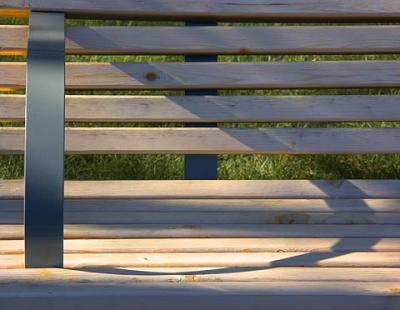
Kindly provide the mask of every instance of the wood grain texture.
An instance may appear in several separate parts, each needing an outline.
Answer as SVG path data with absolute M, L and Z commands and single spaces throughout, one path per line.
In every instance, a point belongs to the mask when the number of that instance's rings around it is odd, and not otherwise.
M 167 90 L 192 89 L 235 89 L 326 88 L 373 88 L 400 87 L 400 63 L 395 61 L 335 61 L 321 62 L 291 62 L 214 63 L 67 63 L 66 68 L 66 89 L 163 89 Z M 26 65 L 22 63 L 12 63 L 2 62 L 0 66 L 0 89 L 4 90 L 25 89 L 25 75 Z
M 210 224 L 315 224 L 319 225 L 324 224 L 400 224 L 400 213 L 339 213 L 332 212 L 320 213 L 294 212 L 289 213 L 285 212 L 167 212 L 161 213 L 157 212 L 64 212 L 64 224 L 178 224 L 187 225 Z M 0 212 L 0 224 L 23 224 L 24 220 L 24 212 Z
M 317 129 L 278 129 L 274 128 L 244 129 L 198 128 L 67 128 L 66 133 L 66 142 L 65 146 L 67 154 L 206 154 L 362 154 L 387 154 L 400 152 L 400 145 L 396 142 L 400 141 L 400 129 L 393 128 L 377 129 L 359 129 L 339 128 Z M 20 154 L 24 152 L 24 128 L 0 128 L 0 154 Z
M 65 199 L 72 199 L 365 199 L 369 198 L 390 199 L 400 199 L 400 180 L 341 180 L 337 181 L 309 180 L 257 180 L 253 181 L 241 180 L 189 181 L 190 180 L 166 181 L 156 181 L 142 180 L 138 181 L 65 181 Z M 11 199 L 22 199 L 24 190 L 22 180 L 1 180 L 0 185 L 0 199 L 4 200 Z
M 161 283 L 165 282 L 176 283 L 201 282 L 255 282 L 275 282 L 284 281 L 305 282 L 309 281 L 319 283 L 328 282 L 332 284 L 350 281 L 355 282 L 391 282 L 398 285 L 399 273 L 399 268 L 286 268 L 265 268 L 242 270 L 235 268 L 208 269 L 204 268 L 143 268 L 135 269 L 125 268 L 121 269 L 122 273 L 111 273 L 104 269 L 83 270 L 65 269 L 4 269 L 0 270 L 0 284 L 4 287 L 11 284 L 15 286 L 29 282 L 38 285 L 71 284 L 80 282 L 85 285 L 118 285 L 124 284 L 128 286 L 143 282 L 152 283 Z M 363 293 L 368 295 L 368 290 Z M 387 290 L 385 294 L 391 294 Z M 314 289 L 317 294 L 318 290 Z
M 24 63 L 8 62 L 4 62 L 0 64 L 0 91 L 10 91 L 18 89 L 25 89 L 26 81 L 26 64 Z
M 148 199 L 144 200 L 136 199 L 65 199 L 65 208 L 66 212 L 120 212 L 124 213 L 128 212 L 173 213 L 198 213 L 219 212 L 223 213 L 234 212 L 257 212 L 272 213 L 276 212 L 295 213 L 327 213 L 331 212 L 340 214 L 345 213 L 380 213 L 400 213 L 400 199 L 287 199 L 251 199 L 168 199 L 160 200 Z M 22 198 L 14 200 L 4 200 L 2 195 L 0 198 L 0 212 L 23 212 L 23 202 Z M 12 182 L 13 186 L 19 187 L 18 183 Z M 86 186 L 84 182 L 81 186 Z
M 319 225 L 299 224 L 295 225 L 287 224 L 225 224 L 206 224 L 184 225 L 162 224 L 82 224 L 78 225 L 65 225 L 64 233 L 66 239 L 131 239 L 140 238 L 144 239 L 163 238 L 272 238 L 378 238 L 400 238 L 400 234 L 399 225 L 391 225 L 387 224 L 381 225 L 376 224 L 364 225 Z M 0 240 L 16 240 L 23 239 L 23 225 L 18 225 L 0 225 Z
M 396 53 L 400 51 L 400 41 L 395 39 L 400 36 L 400 26 L 314 26 L 302 27 L 298 26 L 286 27 L 117 27 L 89 27 L 75 26 L 66 28 L 66 54 L 73 54 L 194 54 L 336 54 L 379 53 Z M 24 54 L 27 48 L 28 26 L 17 26 L 1 25 L 0 30 L 0 54 Z
M 66 120 L 77 122 L 276 122 L 299 121 L 315 122 L 324 121 L 400 121 L 400 96 L 261 96 L 173 96 L 169 97 L 161 96 L 97 96 L 66 96 Z M 25 95 L 0 95 L 0 121 L 16 121 L 21 122 L 25 120 Z
M 321 304 L 338 309 L 348 309 L 381 310 L 398 304 L 400 300 L 397 293 L 397 284 L 392 282 L 357 282 L 351 281 L 329 282 L 301 281 L 297 282 L 289 281 L 277 281 L 262 283 L 229 282 L 219 283 L 196 283 L 192 282 L 178 283 L 166 283 L 140 283 L 121 274 L 119 283 L 109 282 L 105 279 L 101 281 L 93 277 L 95 272 L 86 271 L 81 277 L 71 281 L 68 273 L 54 277 L 52 270 L 38 270 L 36 279 L 31 275 L 26 277 L 26 282 L 20 281 L 18 285 L 10 284 L 2 285 L 2 291 L 0 297 L 1 305 L 8 309 L 29 309 L 29 307 L 46 310 L 56 307 L 61 310 L 75 309 L 82 310 L 92 306 L 99 310 L 108 310 L 113 307 L 120 309 L 158 309 L 167 306 L 176 309 L 188 309 L 199 310 L 216 307 L 220 309 L 245 310 L 251 305 L 253 309 L 264 309 L 266 304 L 271 305 L 279 304 L 279 309 L 293 309 L 299 304 L 309 310 L 320 310 Z M 38 277 L 43 277 L 43 273 L 54 278 L 54 282 L 61 279 L 57 286 L 47 282 L 36 281 Z M 99 274 L 108 270 L 96 269 Z M 14 274 L 21 275 L 21 269 Z M 172 271 L 166 268 L 165 272 Z
M 127 27 L 71 27 L 66 29 L 66 44 L 67 52 L 73 54 L 196 54 L 321 54 L 376 53 L 396 53 L 400 51 L 400 41 L 395 39 L 400 36 L 400 26 L 378 26 L 346 27 L 137 27 L 133 28 Z
M 28 26 L 10 25 L 0 25 L 0 55 L 24 55 L 26 54 L 28 38 Z
M 191 0 L 153 0 L 149 1 L 129 0 L 120 0 L 116 3 L 112 3 L 107 0 L 71 0 L 67 1 L 59 0 L 1 0 L 0 8 L 9 9 L 26 9 L 46 11 L 63 11 L 70 17 L 76 17 L 97 18 L 102 17 L 115 18 L 166 19 L 170 20 L 183 19 L 250 20 L 278 21 L 291 20 L 320 20 L 324 21 L 351 20 L 375 20 L 396 19 L 400 18 L 400 6 L 396 0 L 382 0 L 378 2 L 374 0 L 327 0 L 322 3 L 318 0 L 292 0 L 288 1 L 278 0 L 235 0 L 225 1 L 205 0 L 201 1 Z
M 199 200 L 183 200 L 65 200 L 65 224 L 186 224 L 190 225 L 197 224 L 400 224 L 400 208 L 399 200 L 381 199 L 363 200 L 358 199 L 306 200 L 302 199 L 278 200 L 271 199 L 267 200 L 254 199 L 234 200 L 230 199 L 212 200 L 205 199 Z M 23 224 L 23 200 L 0 200 L 0 224 Z
M 64 253 L 69 254 L 123 253 L 237 253 L 247 253 L 270 252 L 276 253 L 297 252 L 309 252 L 313 253 L 328 252 L 336 253 L 347 252 L 400 252 L 400 239 L 396 238 L 302 238 L 243 238 L 237 239 L 233 238 L 201 239 L 192 238 L 190 239 L 101 239 L 93 240 L 87 239 L 65 240 L 64 245 Z M 24 244 L 23 240 L 0 240 L 0 255 L 24 254 Z
M 139 268 L 170 268 L 188 267 L 253 268 L 302 267 L 343 267 L 396 268 L 400 268 L 400 253 L 361 253 L 357 252 L 349 253 L 277 253 L 261 253 L 201 253 L 201 256 L 197 253 L 144 253 L 82 254 L 66 254 L 64 258 L 64 268 L 124 268 L 128 267 Z M 0 269 L 19 269 L 24 268 L 24 255 L 0 255 Z

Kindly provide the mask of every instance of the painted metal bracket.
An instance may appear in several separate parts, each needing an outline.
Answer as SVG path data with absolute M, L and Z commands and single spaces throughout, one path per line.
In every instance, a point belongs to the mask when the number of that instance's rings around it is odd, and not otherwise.
M 217 179 L 218 175 L 218 155 L 185 155 L 184 166 L 185 171 L 184 175 L 186 180 L 210 180 Z M 218 62 L 218 55 L 188 55 L 184 57 L 186 62 Z M 218 91 L 214 90 L 190 90 L 185 92 L 185 95 L 190 96 L 214 96 L 218 95 Z M 193 22 L 186 22 L 186 26 L 194 27 L 199 26 L 216 26 L 217 22 L 200 22 L 197 21 Z M 185 127 L 217 127 L 217 124 L 211 123 L 187 123 Z
M 25 150 L 25 268 L 52 268 L 63 267 L 63 215 L 64 193 L 64 135 L 65 67 L 65 18 L 64 13 L 31 12 L 28 48 L 26 93 L 26 127 Z

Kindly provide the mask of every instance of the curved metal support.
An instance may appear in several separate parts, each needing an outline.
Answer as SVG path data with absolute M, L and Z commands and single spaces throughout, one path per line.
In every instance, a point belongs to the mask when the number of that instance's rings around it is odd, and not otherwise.
M 32 12 L 30 16 L 30 28 L 28 50 L 26 101 L 25 181 L 25 267 L 30 268 L 40 268 L 63 267 L 63 214 L 64 192 L 64 108 L 65 64 L 65 39 L 64 28 L 65 18 L 63 13 Z

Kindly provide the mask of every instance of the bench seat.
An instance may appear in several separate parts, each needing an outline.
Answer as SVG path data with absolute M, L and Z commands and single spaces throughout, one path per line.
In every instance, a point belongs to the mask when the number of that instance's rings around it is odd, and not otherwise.
M 299 302 L 306 309 L 321 310 L 321 302 L 332 309 L 397 309 L 400 305 L 400 201 L 399 180 L 294 181 L 221 181 L 67 181 L 65 185 L 65 228 L 64 269 L 24 269 L 23 222 L 23 181 L 0 181 L 0 306 L 22 309 L 40 308 L 83 309 L 89 304 L 97 309 L 130 309 L 134 308 L 157 309 L 168 303 L 168 307 L 204 309 L 211 307 L 242 309 L 265 309 L 265 304 L 272 303 L 281 309 L 294 309 Z

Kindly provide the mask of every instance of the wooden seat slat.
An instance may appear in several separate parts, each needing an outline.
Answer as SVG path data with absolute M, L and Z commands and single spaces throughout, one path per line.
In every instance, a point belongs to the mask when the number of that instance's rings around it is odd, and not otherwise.
M 249 211 L 235 212 L 162 212 L 98 212 L 91 211 L 87 212 L 64 212 L 64 224 L 168 224 L 185 224 L 189 225 L 206 224 L 311 224 L 326 224 L 330 225 L 337 224 L 400 224 L 400 213 L 384 213 L 364 212 L 363 214 L 357 213 L 341 213 L 329 212 L 319 213 L 297 212 L 253 212 Z M 0 224 L 23 224 L 24 218 L 24 212 L 0 212 Z
M 190 0 L 153 0 L 149 1 L 133 0 L 119 0 L 117 4 L 104 0 L 76 0 L 72 1 L 56 0 L 1 0 L 0 8 L 4 9 L 3 14 L 28 14 L 29 10 L 34 10 L 52 12 L 65 12 L 68 17 L 101 18 L 126 18 L 175 20 L 190 19 L 200 19 L 268 21 L 282 21 L 305 20 L 309 21 L 378 20 L 400 19 L 400 6 L 396 0 L 382 0 L 378 2 L 374 0 L 326 0 L 322 2 L 318 0 L 293 0 L 289 1 L 275 0 L 260 1 L 246 0 L 217 1 L 213 0 L 194 1 Z
M 66 120 L 77 122 L 229 122 L 275 122 L 298 121 L 312 122 L 331 121 L 400 121 L 400 96 L 294 96 L 150 96 L 74 96 L 66 96 Z M 0 95 L 0 121 L 14 121 L 23 122 L 25 118 L 25 95 Z
M 36 281 L 45 274 L 53 277 L 52 271 L 42 269 L 37 271 L 36 276 L 25 276 L 26 283 L 2 285 L 2 291 L 0 295 L 4 305 L 13 309 L 17 307 L 45 309 L 49 302 L 58 309 L 65 310 L 73 308 L 79 310 L 87 309 L 89 304 L 99 310 L 108 310 L 113 307 L 121 309 L 143 308 L 144 304 L 148 309 L 158 309 L 167 305 L 176 309 L 185 309 L 190 308 L 196 310 L 215 307 L 223 309 L 242 310 L 248 309 L 250 302 L 253 309 L 264 309 L 266 304 L 277 304 L 280 309 L 295 309 L 299 304 L 309 310 L 321 310 L 321 304 L 332 306 L 338 309 L 347 309 L 380 310 L 399 303 L 398 284 L 391 282 L 362 282 L 346 281 L 336 282 L 328 281 L 324 282 L 306 281 L 297 282 L 289 281 L 277 281 L 261 283 L 225 283 L 139 283 L 127 280 L 124 284 L 104 281 L 94 284 L 93 282 L 100 279 L 92 277 L 93 272 L 88 272 L 79 279 L 75 278 L 75 281 L 66 281 L 71 278 L 66 274 L 55 278 L 53 283 L 59 280 L 58 285 Z M 8 274 L 0 274 L 6 277 L 14 278 L 23 271 L 14 271 L 15 277 Z M 120 274 L 120 283 L 128 277 Z
M 161 238 L 271 238 L 378 238 L 400 238 L 400 225 L 381 224 L 355 225 L 321 225 L 299 224 L 294 225 L 290 224 L 196 224 L 192 225 L 154 224 L 81 224 L 77 225 L 65 225 L 65 239 L 129 239 L 140 238 L 144 239 Z M 23 239 L 24 234 L 22 225 L 10 225 L 2 224 L 0 227 L 0 240 L 16 240 Z
M 65 216 L 64 220 L 66 224 L 185 224 L 189 225 L 200 224 L 331 224 L 400 224 L 400 200 L 392 199 L 333 199 L 329 200 L 311 199 L 289 199 L 284 200 L 268 199 L 256 199 L 234 200 L 230 199 L 210 200 L 206 199 L 196 200 L 138 200 L 66 200 L 65 207 Z M 0 200 L 0 224 L 23 224 L 23 200 Z
M 65 254 L 64 268 L 110 268 L 114 267 L 123 268 L 129 267 L 138 268 L 148 268 L 191 267 L 196 268 L 200 267 L 229 268 L 252 268 L 303 267 L 317 267 L 386 268 L 400 268 L 400 253 L 375 253 L 363 252 L 341 253 L 317 253 L 300 252 L 296 253 L 203 253 L 200 255 L 196 253 L 141 253 L 137 254 L 133 253 L 103 254 Z M 0 255 L 0 269 L 19 269 L 24 268 L 24 255 Z
M 398 284 L 399 272 L 398 268 L 309 268 L 258 268 L 247 270 L 241 270 L 237 268 L 227 268 L 215 269 L 205 268 L 123 268 L 120 273 L 107 272 L 107 269 L 96 268 L 85 270 L 63 269 L 31 269 L 27 270 L 15 269 L 0 269 L 0 283 L 3 289 L 7 285 L 14 285 L 14 294 L 17 286 L 26 283 L 47 286 L 57 283 L 67 285 L 77 284 L 80 280 L 82 285 L 93 286 L 112 285 L 119 286 L 124 284 L 128 287 L 138 283 L 158 283 L 169 282 L 174 283 L 203 282 L 261 282 L 266 285 L 281 281 L 293 281 L 293 285 L 309 281 L 317 283 L 329 282 L 332 286 L 334 282 L 338 284 L 349 282 L 362 282 L 366 283 L 383 282 Z M 5 292 L 2 288 L 0 296 Z M 386 295 L 392 292 L 386 291 Z M 45 276 L 40 276 L 45 272 Z M 368 294 L 367 290 L 364 294 Z
M 179 213 L 183 212 L 187 213 L 218 212 L 224 213 L 233 212 L 270 212 L 275 213 L 279 212 L 294 213 L 325 213 L 333 212 L 339 214 L 351 212 L 352 213 L 370 213 L 400 213 L 400 199 L 308 199 L 253 199 L 249 198 L 243 199 L 173 199 L 163 200 L 148 199 L 144 200 L 136 199 L 71 199 L 67 198 L 65 201 L 65 211 L 73 213 L 84 212 L 135 212 L 168 213 L 166 212 Z M 4 194 L 8 195 L 5 190 L 0 198 L 0 212 L 23 212 L 23 201 L 22 197 L 15 200 L 4 200 Z M 13 186 L 19 187 L 18 183 L 12 182 Z M 84 182 L 81 186 L 85 186 Z
M 237 239 L 233 238 L 195 239 L 197 238 L 183 239 L 185 238 L 175 239 L 169 239 L 76 239 L 64 241 L 64 253 L 69 254 L 123 253 L 195 253 L 199 254 L 206 253 L 247 253 L 270 252 L 277 253 L 296 252 L 308 252 L 312 253 L 327 252 L 400 252 L 400 238 L 282 238 L 243 238 Z M 24 253 L 24 245 L 23 240 L 0 240 L 0 255 L 12 255 Z
M 66 63 L 66 89 L 95 89 L 99 90 L 103 89 L 172 90 L 199 89 L 275 89 L 286 88 L 290 89 L 329 88 L 389 88 L 400 87 L 399 62 L 391 61 L 321 61 L 317 62 L 280 62 L 214 63 Z M 3 62 L 0 65 L 0 90 L 20 90 L 25 88 L 26 80 L 26 67 L 25 63 Z
M 369 198 L 392 199 L 400 199 L 400 180 L 333 180 L 329 181 L 321 180 L 221 180 L 205 181 L 173 180 L 161 181 L 141 180 L 137 181 L 65 181 L 65 199 L 72 199 L 192 199 L 365 199 Z M 0 185 L 0 199 L 23 199 L 24 187 L 22 180 L 1 180 Z

